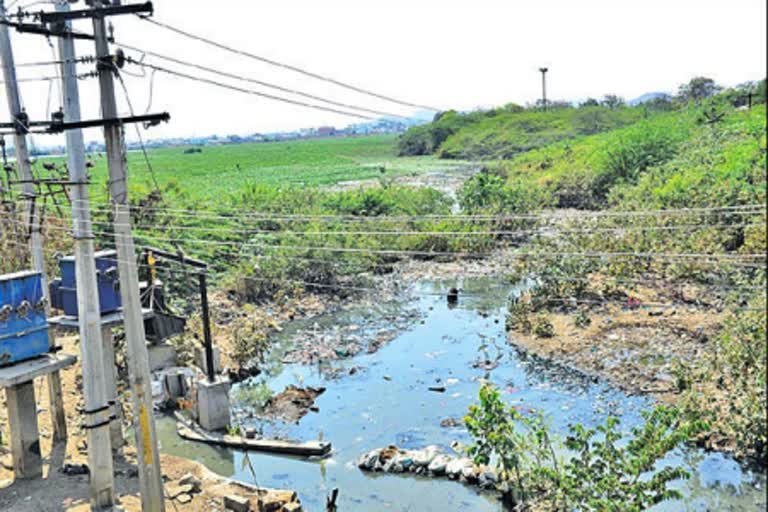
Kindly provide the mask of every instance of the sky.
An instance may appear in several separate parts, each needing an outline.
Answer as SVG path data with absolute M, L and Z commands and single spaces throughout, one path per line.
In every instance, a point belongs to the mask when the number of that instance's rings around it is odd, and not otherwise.
M 465 110 L 514 102 L 523 104 L 535 101 L 542 94 L 539 67 L 548 66 L 548 96 L 553 99 L 575 100 L 612 93 L 631 99 L 652 90 L 674 92 L 678 85 L 697 75 L 710 76 L 726 86 L 766 77 L 766 0 L 647 0 L 641 1 L 573 0 L 391 0 L 376 3 L 350 0 L 283 0 L 279 2 L 178 0 L 155 0 L 155 18 L 179 28 L 277 61 L 291 64 L 396 98 L 441 109 Z M 260 133 L 326 125 L 342 126 L 361 120 L 298 107 L 157 73 L 154 78 L 125 75 L 125 82 L 136 113 L 169 111 L 171 122 L 148 130 L 144 138 Z M 372 98 L 196 42 L 131 16 L 113 17 L 117 41 L 233 73 L 298 89 L 326 98 L 403 115 L 413 114 L 412 109 Z M 32 119 L 41 119 L 60 105 L 57 82 L 36 82 L 22 82 L 22 99 Z M 11 34 L 16 64 L 52 60 L 52 51 L 44 37 L 15 33 Z M 83 118 L 99 116 L 98 83 L 93 79 L 80 81 Z M 55 76 L 56 67 L 20 67 L 19 78 Z M 77 42 L 78 55 L 93 55 L 92 42 Z M 38 145 L 63 144 L 63 137 L 37 137 Z M 145 60 L 197 75 L 203 73 L 149 58 Z M 217 78 L 244 87 L 285 95 L 262 87 Z M 117 89 L 121 113 L 129 113 L 122 90 Z M 77 21 L 75 29 L 90 32 L 90 21 Z M 88 130 L 86 140 L 100 140 L 99 130 Z M 0 118 L 8 119 L 7 102 L 1 101 Z M 141 73 L 141 69 L 129 65 L 126 72 Z M 127 139 L 136 140 L 135 131 L 128 130 Z M 36 4 L 31 10 L 53 8 Z M 80 65 L 82 73 L 90 70 L 89 65 Z M 84 8 L 82 0 L 72 8 Z

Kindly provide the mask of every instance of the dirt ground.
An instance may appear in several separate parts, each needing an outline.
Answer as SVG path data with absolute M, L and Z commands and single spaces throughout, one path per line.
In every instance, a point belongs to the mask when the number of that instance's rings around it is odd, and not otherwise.
M 723 311 L 716 307 L 682 303 L 673 307 L 657 307 L 644 304 L 667 304 L 672 302 L 667 290 L 641 287 L 632 295 L 638 302 L 629 306 L 626 302 L 615 301 L 588 308 L 589 325 L 580 327 L 575 324 L 576 311 L 545 313 L 554 328 L 554 337 L 541 337 L 515 330 L 509 333 L 509 342 L 542 357 L 555 359 L 589 374 L 605 378 L 629 393 L 650 394 L 665 402 L 675 402 L 680 394 L 679 381 L 681 368 L 694 366 L 712 351 L 712 339 L 725 318 Z M 690 291 L 691 295 L 702 292 Z
M 41 448 L 44 460 L 43 479 L 14 481 L 8 449 L 0 445 L 0 509 L 4 512 L 42 512 L 55 511 L 84 512 L 89 510 L 88 475 L 67 475 L 60 471 L 64 464 L 87 464 L 87 457 L 85 432 L 79 427 L 80 417 L 77 411 L 82 405 L 80 382 L 80 363 L 62 371 L 61 375 L 69 437 L 65 443 L 53 445 L 47 386 L 43 377 L 35 380 Z M 252 510 L 258 510 L 255 500 L 260 494 L 256 490 L 216 475 L 197 462 L 167 455 L 161 455 L 161 464 L 165 482 L 166 494 L 174 499 L 166 499 L 166 510 L 193 512 L 224 511 L 224 496 L 237 495 L 252 499 Z M 141 510 L 138 494 L 138 475 L 135 463 L 135 449 L 127 445 L 115 459 L 115 485 L 116 497 L 127 512 L 137 512 Z M 292 491 L 261 491 L 263 502 L 274 503 L 272 510 L 289 512 L 301 510 L 298 500 Z M 79 356 L 79 347 L 71 337 L 56 340 L 63 345 L 63 352 Z M 189 473 L 201 482 L 199 492 L 180 485 L 179 480 Z M 0 426 L 3 432 L 3 439 L 8 439 L 5 395 L 0 406 Z

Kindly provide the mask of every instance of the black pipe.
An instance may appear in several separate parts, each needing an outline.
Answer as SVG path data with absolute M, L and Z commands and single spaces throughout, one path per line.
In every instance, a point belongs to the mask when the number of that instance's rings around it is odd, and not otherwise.
M 212 383 L 215 381 L 215 376 L 213 360 L 213 350 L 211 337 L 209 309 L 207 294 L 206 273 L 199 273 L 199 285 L 201 297 L 202 320 L 203 324 L 204 345 L 208 380 Z

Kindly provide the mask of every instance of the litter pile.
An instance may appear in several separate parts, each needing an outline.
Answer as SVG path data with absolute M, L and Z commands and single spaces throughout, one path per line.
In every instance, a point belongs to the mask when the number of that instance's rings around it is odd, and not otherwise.
M 486 489 L 496 489 L 501 490 L 500 480 L 495 470 L 487 466 L 475 464 L 470 458 L 454 456 L 442 453 L 440 448 L 433 445 L 420 450 L 404 450 L 392 445 L 385 448 L 379 448 L 364 454 L 358 460 L 358 467 L 365 471 L 393 473 L 411 473 L 424 476 L 438 478 L 446 478 L 477 486 Z

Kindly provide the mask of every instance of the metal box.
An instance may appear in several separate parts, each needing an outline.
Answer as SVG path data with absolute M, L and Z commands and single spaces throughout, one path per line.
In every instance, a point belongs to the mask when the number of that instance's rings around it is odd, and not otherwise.
M 95 253 L 96 272 L 100 309 L 102 315 L 114 312 L 122 307 L 119 285 L 116 250 L 103 250 Z M 65 315 L 77 317 L 78 313 L 75 266 L 75 256 L 69 256 L 59 259 L 59 265 L 62 278 L 51 282 L 51 298 L 53 307 L 63 310 Z
M 32 271 L 25 271 L 0 276 L 0 367 L 45 354 L 49 351 L 49 337 L 42 286 L 41 273 Z

